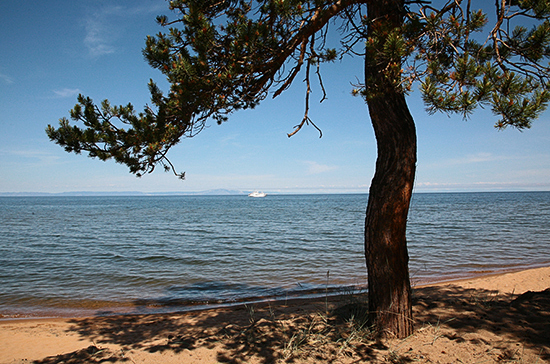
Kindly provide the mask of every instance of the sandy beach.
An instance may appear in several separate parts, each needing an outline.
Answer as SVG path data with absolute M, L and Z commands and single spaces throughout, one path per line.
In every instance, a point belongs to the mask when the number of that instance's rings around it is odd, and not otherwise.
M 305 300 L 279 301 L 183 313 L 76 318 L 0 320 L 0 363 L 137 363 L 347 363 L 381 362 L 392 363 L 550 363 L 550 266 L 496 275 L 489 275 L 458 281 L 414 288 L 414 304 L 415 334 L 405 339 L 375 339 L 364 325 L 364 297 L 351 295 Z

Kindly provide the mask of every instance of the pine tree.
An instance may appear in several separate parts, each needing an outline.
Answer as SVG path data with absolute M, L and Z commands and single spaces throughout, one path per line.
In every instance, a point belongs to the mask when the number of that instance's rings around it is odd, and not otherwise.
M 323 64 L 344 56 L 359 56 L 365 59 L 365 80 L 352 91 L 365 99 L 377 141 L 378 151 L 375 175 L 370 188 L 365 225 L 365 254 L 367 263 L 371 320 L 380 333 L 406 337 L 413 332 L 412 310 L 406 239 L 406 223 L 416 167 L 416 127 L 406 102 L 407 94 L 418 87 L 429 112 L 459 113 L 466 118 L 478 107 L 490 108 L 498 118 L 496 127 L 528 128 L 547 106 L 550 98 L 548 60 L 550 53 L 550 2 L 546 0 L 497 0 L 492 9 L 473 9 L 472 1 L 451 0 L 438 6 L 422 0 L 310 0 L 171 0 L 168 5 L 175 15 L 173 20 L 159 15 L 157 22 L 167 31 L 147 38 L 143 53 L 148 63 L 166 76 L 171 86 L 165 95 L 152 80 L 149 84 L 152 104 L 137 114 L 132 105 L 112 106 L 105 100 L 98 106 L 88 97 L 80 96 L 68 119 L 62 118 L 58 127 L 47 126 L 48 137 L 69 152 L 85 152 L 102 160 L 112 159 L 127 166 L 137 176 L 152 172 L 159 165 L 183 179 L 186 174 L 177 172 L 167 156 L 169 149 L 183 138 L 192 137 L 202 130 L 210 118 L 221 124 L 236 110 L 253 108 L 270 95 L 276 97 L 286 90 L 300 73 L 306 76 L 306 112 L 301 122 L 289 137 L 308 124 L 315 125 L 308 116 L 310 81 L 317 76 L 324 91 L 320 69 Z M 341 32 L 341 49 L 329 49 L 325 42 L 330 25 L 335 25 Z M 491 25 L 486 10 L 496 11 Z

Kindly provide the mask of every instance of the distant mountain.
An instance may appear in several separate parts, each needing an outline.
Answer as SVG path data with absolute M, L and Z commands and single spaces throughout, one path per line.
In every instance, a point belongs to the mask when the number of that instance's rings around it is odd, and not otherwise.
M 141 194 L 148 195 L 161 195 L 165 196 L 172 195 L 190 195 L 194 196 L 203 195 L 246 195 L 247 193 L 239 190 L 219 189 L 208 190 L 191 192 L 161 192 L 143 193 Z
M 73 192 L 52 193 L 42 192 L 0 192 L 0 196 L 5 197 L 36 197 L 59 196 L 127 196 L 144 195 L 144 193 L 136 191 L 127 191 L 107 192 L 85 191 L 75 191 Z
M 30 192 L 0 192 L 0 197 L 30 197 L 53 196 L 135 196 L 158 195 L 168 196 L 169 195 L 245 195 L 246 193 L 238 190 L 218 189 L 209 190 L 194 192 L 151 192 L 151 193 L 135 191 L 119 191 L 107 192 L 85 191 L 66 192 L 58 193 Z
M 214 190 L 210 190 L 199 192 L 196 194 L 205 195 L 243 195 L 247 193 L 238 190 L 218 189 L 212 189 Z
M 52 196 L 52 194 L 50 193 L 29 192 L 0 192 L 0 197 L 21 197 L 40 196 Z

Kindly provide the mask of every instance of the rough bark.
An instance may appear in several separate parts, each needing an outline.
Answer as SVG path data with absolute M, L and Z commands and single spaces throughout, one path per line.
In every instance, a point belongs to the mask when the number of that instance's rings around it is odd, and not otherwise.
M 384 64 L 367 60 L 365 69 L 367 80 L 376 80 L 377 88 L 375 95 L 368 98 L 367 102 L 371 120 L 375 133 L 378 151 L 375 174 L 371 184 L 365 222 L 365 252 L 368 275 L 368 294 L 371 322 L 380 334 L 403 338 L 413 334 L 411 290 L 408 267 L 408 254 L 406 240 L 406 226 L 416 167 L 416 134 L 414 121 L 407 106 L 404 94 L 383 77 Z M 369 15 L 388 21 L 397 26 L 402 22 L 397 14 L 400 13 L 394 0 L 372 2 L 369 8 Z
M 368 275 L 368 296 L 372 322 L 378 329 L 399 337 L 409 336 L 413 332 L 411 293 L 408 266 L 408 255 L 406 239 L 406 230 L 407 218 L 414 180 L 416 159 L 416 136 L 414 124 L 403 95 L 393 94 L 369 102 L 369 109 L 378 144 L 378 153 L 375 175 L 371 185 L 365 223 L 365 251 Z

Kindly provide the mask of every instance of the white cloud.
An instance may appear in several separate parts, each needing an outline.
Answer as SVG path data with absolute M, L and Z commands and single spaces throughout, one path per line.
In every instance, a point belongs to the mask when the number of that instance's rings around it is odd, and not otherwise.
M 500 159 L 500 158 L 495 156 L 490 153 L 478 153 L 474 155 L 469 155 L 464 158 L 456 160 L 455 163 L 460 164 L 469 164 L 474 163 L 489 162 L 494 161 Z
M 139 4 L 132 7 L 127 7 L 111 5 L 89 11 L 85 19 L 85 33 L 84 44 L 92 57 L 99 57 L 117 52 L 116 41 L 121 38 L 125 30 L 125 26 L 135 26 L 136 22 L 131 19 L 145 14 L 150 15 L 152 19 L 161 12 L 167 10 L 166 5 L 162 3 L 153 2 L 149 3 Z
M 55 155 L 45 151 L 27 149 L 29 150 L 13 150 L 2 154 L 6 154 L 21 158 L 27 159 L 33 161 L 35 161 L 42 165 L 49 165 L 54 164 L 61 158 L 57 155 Z
M 151 14 L 158 15 L 162 13 L 168 13 L 168 8 L 165 3 L 156 1 L 157 0 L 153 0 L 148 3 L 140 4 L 142 5 L 137 5 L 133 8 L 121 9 L 125 14 L 135 15 L 146 14 Z
M 479 182 L 473 182 L 469 183 L 465 182 L 456 182 L 458 183 L 450 182 L 419 182 L 415 183 L 415 190 L 418 192 L 427 191 L 431 191 L 435 192 L 440 191 L 483 191 L 516 190 L 547 190 L 550 185 L 550 182 L 535 182 L 525 181 L 521 182 L 515 181 L 506 181 L 502 182 L 488 181 L 481 181 Z
M 318 163 L 314 161 L 304 161 L 304 163 L 308 166 L 307 171 L 308 174 L 318 174 L 328 172 L 337 169 L 337 167 L 335 166 L 323 165 Z
M 108 18 L 110 14 L 110 9 L 103 9 L 103 10 L 92 14 L 87 18 L 85 26 L 86 34 L 84 41 L 85 46 L 87 47 L 90 55 L 94 57 L 102 56 L 108 54 L 114 53 L 116 48 L 112 44 L 115 34 L 110 28 Z
M 240 138 L 241 137 L 237 134 L 229 134 L 231 135 L 226 135 L 220 138 L 219 144 L 223 146 L 227 146 L 229 145 L 237 147 L 241 147 L 243 145 L 239 142 Z
M 463 166 L 467 165 L 498 161 L 507 159 L 507 157 L 501 156 L 497 156 L 489 153 L 479 152 L 481 153 L 465 155 L 461 157 L 457 158 L 452 158 L 439 160 L 435 162 L 424 164 L 421 160 L 420 163 L 424 169 L 436 169 L 450 167 Z
M 463 157 L 458 158 L 450 159 L 443 163 L 448 166 L 453 165 L 463 165 L 481 163 L 488 162 L 492 162 L 503 158 L 495 156 L 490 153 L 486 153 L 480 152 L 481 153 L 466 155 Z
M 76 96 L 81 93 L 81 90 L 79 89 L 73 89 L 65 88 L 61 90 L 53 90 L 53 91 L 56 95 L 57 96 L 63 98 L 73 97 Z
M 14 82 L 12 78 L 4 74 L 0 73 L 0 81 L 1 79 L 4 83 L 9 84 L 13 84 Z

